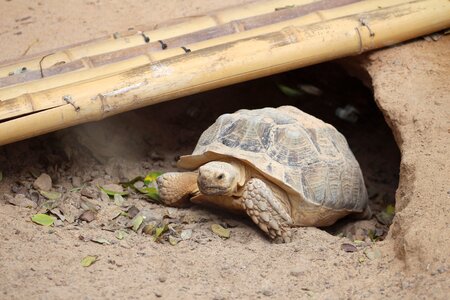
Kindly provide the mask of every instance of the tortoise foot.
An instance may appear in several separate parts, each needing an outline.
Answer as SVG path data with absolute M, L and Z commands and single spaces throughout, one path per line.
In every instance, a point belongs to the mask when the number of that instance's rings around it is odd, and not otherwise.
M 258 226 L 276 242 L 290 242 L 292 234 L 291 231 L 292 219 L 283 206 L 282 202 L 277 199 L 270 188 L 261 179 L 253 178 L 247 182 L 243 196 L 243 204 L 247 213 Z
M 172 206 L 182 206 L 188 203 L 189 197 L 196 192 L 197 188 L 196 182 L 197 178 L 197 174 L 192 172 L 170 172 L 160 175 L 157 179 L 157 183 L 159 195 L 162 202 L 167 205 Z

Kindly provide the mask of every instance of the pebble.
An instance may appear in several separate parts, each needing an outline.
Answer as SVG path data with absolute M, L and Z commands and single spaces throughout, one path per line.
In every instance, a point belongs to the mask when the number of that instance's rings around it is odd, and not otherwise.
M 304 275 L 304 270 L 300 269 L 294 269 L 290 271 L 290 275 L 295 277 L 299 277 Z
M 9 203 L 16 206 L 23 207 L 36 208 L 37 206 L 36 202 L 33 201 L 29 199 L 24 195 L 22 194 L 18 194 L 14 197 L 8 194 L 5 194 L 4 197 L 5 200 Z
M 73 177 L 72 178 L 72 186 L 75 187 L 80 187 L 82 185 L 82 181 L 80 177 L 76 176 L 75 176 Z
M 161 276 L 157 279 L 162 283 L 166 282 L 167 278 L 163 276 Z
M 97 188 L 95 188 L 91 186 L 85 186 L 85 187 L 81 189 L 81 195 L 89 198 L 94 199 L 98 197 L 98 192 Z
M 273 294 L 273 292 L 269 290 L 264 290 L 263 293 L 263 295 L 268 296 L 272 296 Z
M 84 212 L 80 215 L 79 220 L 80 218 L 80 220 L 88 222 L 88 223 L 94 220 L 95 218 L 95 214 L 92 210 L 88 210 Z
M 118 193 L 123 192 L 123 187 L 119 185 L 115 184 L 105 184 L 107 185 L 103 185 L 102 188 L 106 190 Z
M 59 220 L 61 219 L 56 219 L 54 222 L 54 226 L 57 227 L 62 227 L 64 225 L 63 221 Z
M 51 177 L 47 174 L 46 173 L 42 173 L 34 182 L 32 186 L 38 190 L 46 191 L 50 191 L 52 187 L 52 181 Z

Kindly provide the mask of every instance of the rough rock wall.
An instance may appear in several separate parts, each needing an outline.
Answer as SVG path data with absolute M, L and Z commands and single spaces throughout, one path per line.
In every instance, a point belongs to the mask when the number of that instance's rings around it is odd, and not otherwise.
M 427 270 L 442 267 L 449 269 L 450 247 L 450 88 L 449 82 L 450 70 L 450 36 L 443 36 L 438 42 L 419 40 L 405 44 L 401 47 L 395 47 L 368 54 L 361 66 L 370 74 L 376 101 L 393 131 L 402 154 L 399 187 L 396 194 L 396 214 L 388 239 L 394 246 L 396 256 L 405 262 L 407 268 Z

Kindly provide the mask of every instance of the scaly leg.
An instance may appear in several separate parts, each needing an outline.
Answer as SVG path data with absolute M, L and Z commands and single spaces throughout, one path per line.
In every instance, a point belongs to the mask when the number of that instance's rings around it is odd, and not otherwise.
M 273 239 L 278 242 L 290 242 L 292 234 L 290 228 L 293 222 L 282 202 L 277 198 L 265 182 L 256 178 L 252 178 L 245 184 L 242 200 L 244 206 L 247 213 L 256 224 Z
M 171 206 L 182 206 L 188 204 L 190 197 L 198 193 L 197 180 L 198 173 L 194 172 L 169 172 L 161 175 L 157 178 L 157 184 L 160 198 L 164 204 Z

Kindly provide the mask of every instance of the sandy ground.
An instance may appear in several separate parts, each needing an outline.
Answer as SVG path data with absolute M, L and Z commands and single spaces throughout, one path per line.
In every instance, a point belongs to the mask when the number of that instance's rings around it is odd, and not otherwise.
M 0 170 L 4 173 L 0 185 L 0 270 L 0 299 L 56 299 L 139 298 L 254 299 L 263 298 L 286 299 L 359 299 L 368 298 L 445 299 L 450 292 L 449 158 L 450 103 L 448 87 L 450 36 L 436 42 L 416 41 L 340 63 L 346 70 L 362 79 L 370 75 L 375 101 L 383 115 L 378 113 L 370 91 L 344 74 L 344 70 L 335 64 L 327 64 L 214 91 L 114 117 L 100 122 L 77 127 L 0 148 Z M 333 124 L 346 136 L 364 172 L 374 210 L 380 212 L 395 199 L 396 215 L 385 240 L 387 228 L 375 220 L 359 222 L 347 219 L 330 229 L 296 228 L 291 244 L 271 244 L 248 219 L 201 207 L 170 209 L 147 201 L 137 193 L 132 193 L 120 207 L 100 195 L 97 185 L 116 183 L 153 170 L 164 171 L 173 169 L 176 156 L 190 152 L 199 134 L 221 113 L 244 107 L 276 106 L 283 104 L 292 104 Z M 165 1 L 164 7 L 157 1 L 36 1 L 1 1 L 0 10 L 8 12 L 0 20 L 0 61 L 98 37 L 139 24 L 156 23 L 166 19 L 199 14 L 205 11 L 247 1 Z M 99 211 L 93 222 L 68 220 L 51 229 L 31 223 L 30 217 L 38 210 L 10 205 L 7 200 L 29 198 L 41 205 L 44 199 L 35 193 L 32 184 L 41 173 L 48 173 L 53 180 L 52 190 L 63 193 L 61 210 L 66 217 L 79 215 L 87 207 Z M 173 229 L 157 242 L 150 236 L 124 228 L 132 220 L 123 215 L 112 224 L 111 217 L 118 209 L 130 211 L 131 206 L 160 222 L 170 223 Z M 289 98 L 278 92 L 277 83 L 293 85 L 300 82 L 318 85 L 324 93 L 319 99 L 313 97 Z M 361 111 L 360 120 L 354 124 L 335 118 L 334 110 L 351 103 Z M 231 237 L 224 240 L 210 231 L 211 224 L 221 224 L 230 229 Z M 178 237 L 183 230 L 193 235 L 173 246 L 165 240 L 168 234 Z M 79 262 L 87 255 L 98 255 L 98 261 L 86 269 Z M 381 241 L 372 241 L 368 229 L 381 229 Z M 115 236 L 115 225 L 129 233 L 122 241 Z M 342 251 L 343 243 L 357 244 L 356 252 Z M 384 121 L 383 116 L 393 131 L 394 139 Z M 106 240 L 111 244 L 100 244 L 93 240 Z M 355 239 L 364 239 L 363 243 L 354 243 Z M 401 152 L 401 161 L 394 138 Z

